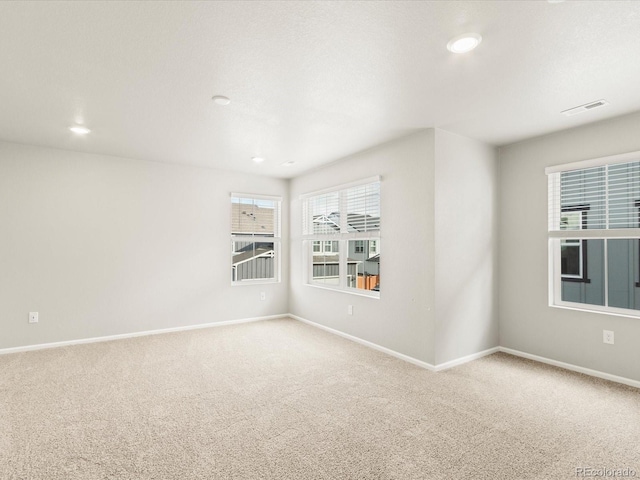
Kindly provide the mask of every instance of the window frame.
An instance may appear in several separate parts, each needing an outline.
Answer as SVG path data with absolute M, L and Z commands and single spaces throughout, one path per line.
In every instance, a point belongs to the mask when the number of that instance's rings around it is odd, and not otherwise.
M 580 268 L 580 272 L 579 275 L 564 274 L 561 273 L 561 281 L 570 282 L 590 283 L 591 281 L 588 277 L 588 244 L 586 240 L 570 239 L 565 239 L 560 242 L 562 249 L 562 241 L 566 242 L 574 240 L 578 240 Z M 590 209 L 590 205 L 574 205 L 560 208 L 562 213 L 576 212 L 580 212 L 580 217 L 579 228 L 575 229 L 568 229 L 572 231 L 581 230 L 586 230 L 588 222 L 587 216 Z
M 281 220 L 282 208 L 282 197 L 277 196 L 230 192 L 230 205 L 233 205 L 233 199 L 240 199 L 258 201 L 267 201 L 274 202 L 276 211 L 274 214 L 274 231 L 273 236 L 267 235 L 243 234 L 234 234 L 233 229 L 233 206 L 231 210 L 230 233 L 231 246 L 230 265 L 232 273 L 231 286 L 270 284 L 281 282 L 281 271 L 282 255 L 281 238 L 282 224 Z M 235 242 L 260 243 L 273 243 L 273 251 L 253 257 L 251 260 L 261 257 L 271 256 L 273 259 L 273 277 L 269 278 L 255 278 L 240 280 L 235 280 L 233 274 L 236 264 L 233 263 L 233 257 L 235 250 Z
M 639 200 L 635 202 L 635 206 L 637 209 L 637 214 L 638 216 L 637 221 L 637 225 L 639 229 L 640 227 L 640 200 Z M 639 263 L 638 267 L 639 273 L 640 271 L 640 241 L 638 241 L 638 263 Z M 638 280 L 635 284 L 635 286 L 640 288 L 640 273 L 639 274 Z
M 631 152 L 618 155 L 547 167 L 544 172 L 548 175 L 548 193 L 549 221 L 548 236 L 549 306 L 561 308 L 635 318 L 640 318 L 640 310 L 629 308 L 614 307 L 609 305 L 609 283 L 608 240 L 627 239 L 640 240 L 640 198 L 633 203 L 638 209 L 638 220 L 635 227 L 624 227 L 610 228 L 609 217 L 610 202 L 615 199 L 608 192 L 609 172 L 609 167 L 613 165 L 640 162 L 640 152 Z M 605 214 L 604 228 L 587 229 L 586 217 L 583 217 L 582 228 L 578 230 L 561 230 L 560 225 L 560 216 L 565 209 L 560 206 L 560 175 L 553 175 L 566 172 L 589 169 L 596 167 L 605 167 L 604 172 L 605 193 L 603 197 Z M 578 279 L 563 278 L 561 271 L 561 246 L 562 240 L 574 239 L 579 240 L 583 243 L 584 252 L 587 240 L 603 240 L 603 275 L 604 305 L 589 304 L 562 300 L 562 283 L 568 281 L 583 281 Z M 640 277 L 634 286 L 640 289 Z M 581 205 L 575 207 L 585 207 Z
M 371 258 L 377 255 L 378 255 L 378 244 L 379 240 L 378 239 L 374 239 L 369 241 L 371 242 L 369 243 L 374 242 L 374 247 L 375 248 L 371 249 L 371 245 L 370 243 L 369 254 L 369 258 Z M 372 252 L 373 249 L 373 253 Z
M 381 212 L 375 229 L 368 228 L 364 231 L 348 231 L 345 214 L 340 216 L 340 226 L 331 218 L 322 218 L 322 223 L 332 223 L 340 228 L 332 233 L 315 233 L 307 231 L 307 222 L 312 226 L 318 222 L 309 211 L 309 200 L 326 195 L 338 194 L 338 212 L 347 212 L 347 191 L 355 187 L 377 183 L 380 190 L 383 188 L 380 176 L 375 176 L 358 181 L 301 195 L 303 226 L 302 245 L 304 258 L 303 265 L 303 279 L 304 285 L 373 298 L 380 298 L 380 291 L 368 290 L 349 286 L 349 264 L 354 262 L 350 262 L 348 258 L 349 240 L 368 241 L 376 241 L 379 254 L 381 237 L 380 232 Z M 313 252 L 314 242 L 319 242 L 331 241 L 338 242 L 339 270 L 339 282 L 335 285 L 314 281 L 313 275 L 314 255 L 327 255 L 323 247 L 320 252 Z

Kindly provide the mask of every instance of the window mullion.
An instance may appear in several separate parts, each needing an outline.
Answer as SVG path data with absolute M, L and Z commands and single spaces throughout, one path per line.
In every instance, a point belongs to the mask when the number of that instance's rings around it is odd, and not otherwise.
M 604 244 L 603 261 L 604 277 L 603 281 L 604 287 L 604 306 L 609 306 L 609 286 L 608 257 L 608 239 L 604 238 Z
M 339 194 L 340 230 L 339 255 L 339 283 L 341 289 L 345 289 L 347 285 L 347 279 L 348 271 L 347 267 L 348 247 L 348 242 L 345 238 L 345 234 L 347 234 L 348 228 L 348 211 L 346 194 L 346 190 L 341 190 Z
M 346 195 L 346 191 L 342 190 L 339 194 L 339 203 L 340 225 L 340 233 L 343 234 L 347 233 L 348 229 L 348 212 Z
M 605 168 L 605 198 L 604 196 L 605 204 L 605 229 L 610 229 L 609 216 L 609 164 Z M 605 271 L 606 273 L 606 268 Z
M 348 240 L 341 239 L 339 243 L 339 261 L 340 283 L 340 288 L 344 290 L 347 286 L 347 277 L 348 273 L 347 269 L 348 247 Z

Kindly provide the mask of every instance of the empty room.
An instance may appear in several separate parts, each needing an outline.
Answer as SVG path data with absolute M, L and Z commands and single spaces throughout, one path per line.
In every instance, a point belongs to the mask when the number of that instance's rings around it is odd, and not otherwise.
M 640 64 L 640 2 L 636 1 L 0 1 L 0 480 L 202 479 L 547 479 L 640 477 Z

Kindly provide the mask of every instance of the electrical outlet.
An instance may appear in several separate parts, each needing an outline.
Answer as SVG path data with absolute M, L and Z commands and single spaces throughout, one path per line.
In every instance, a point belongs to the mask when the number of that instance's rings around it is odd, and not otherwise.
M 348 305 L 348 315 L 353 315 L 353 305 Z
M 38 323 L 39 319 L 38 318 L 38 312 L 30 312 L 29 315 L 29 323 Z
M 261 292 L 260 295 L 260 300 L 262 301 L 266 300 L 266 292 Z
M 614 333 L 613 331 L 603 330 L 603 343 L 608 344 L 614 344 Z

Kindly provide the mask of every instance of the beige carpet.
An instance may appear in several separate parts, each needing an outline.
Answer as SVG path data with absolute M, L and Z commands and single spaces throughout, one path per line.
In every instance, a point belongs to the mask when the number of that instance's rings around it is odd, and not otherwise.
M 634 468 L 640 479 L 640 390 L 557 369 L 503 354 L 496 354 L 445 372 L 432 373 L 293 320 L 278 320 L 0 356 L 0 478 L 4 480 L 181 479 L 548 479 L 576 478 L 576 467 Z

